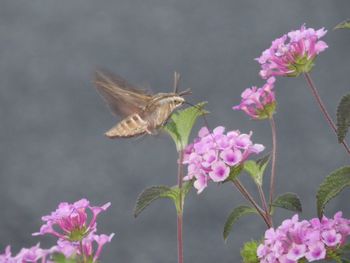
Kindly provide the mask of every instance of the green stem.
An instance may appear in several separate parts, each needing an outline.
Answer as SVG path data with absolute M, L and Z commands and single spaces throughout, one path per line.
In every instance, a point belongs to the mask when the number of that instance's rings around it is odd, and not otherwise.
M 236 187 L 246 199 L 246 200 L 250 202 L 262 218 L 269 229 L 272 226 L 268 219 L 266 214 L 265 213 L 257 203 L 247 190 L 238 179 L 234 179 L 236 180 L 233 180 L 233 183 Z
M 263 209 L 265 212 L 266 218 L 268 219 L 269 223 L 269 225 L 273 226 L 272 218 L 268 208 L 267 203 L 264 192 L 262 188 L 262 186 L 258 185 L 257 186 L 259 194 Z
M 182 191 L 183 171 L 183 163 L 184 155 L 183 150 L 179 150 L 178 171 L 178 187 L 180 191 L 179 202 L 180 202 L 179 206 L 180 210 L 177 214 L 177 236 L 178 256 L 178 263 L 183 263 L 183 202 Z
M 316 99 L 316 100 L 320 107 L 321 111 L 326 119 L 328 123 L 336 134 L 337 134 L 337 129 L 335 124 L 327 110 L 317 90 L 315 85 L 312 80 L 311 75 L 308 73 L 304 73 L 304 75 L 308 84 L 309 88 L 311 89 L 312 93 Z M 348 154 L 350 154 L 350 149 L 346 142 L 344 141 L 342 141 L 342 143 Z
M 272 206 L 274 196 L 275 188 L 276 167 L 276 158 L 277 144 L 276 127 L 275 122 L 273 117 L 270 118 L 270 123 L 272 134 L 272 158 L 271 171 L 270 190 L 270 195 L 269 199 L 270 211 Z
M 79 243 L 80 247 L 81 255 L 83 261 L 81 262 L 86 263 L 86 257 L 84 253 L 83 244 L 81 239 Z

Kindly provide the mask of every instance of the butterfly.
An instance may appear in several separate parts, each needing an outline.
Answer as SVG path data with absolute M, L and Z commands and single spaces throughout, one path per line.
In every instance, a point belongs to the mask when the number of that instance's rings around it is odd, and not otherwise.
M 186 101 L 182 96 L 189 94 L 191 90 L 186 90 L 179 93 L 177 91 L 177 84 L 179 80 L 179 74 L 175 73 L 174 91 L 170 93 L 164 93 L 150 94 L 129 84 L 123 79 L 119 77 L 111 77 L 97 71 L 95 79 L 95 86 L 102 97 L 106 102 L 113 113 L 118 116 L 122 117 L 122 120 L 104 134 L 110 138 L 124 138 L 140 136 L 146 134 L 156 134 L 159 128 L 165 125 L 165 124 L 175 109 L 181 106 Z

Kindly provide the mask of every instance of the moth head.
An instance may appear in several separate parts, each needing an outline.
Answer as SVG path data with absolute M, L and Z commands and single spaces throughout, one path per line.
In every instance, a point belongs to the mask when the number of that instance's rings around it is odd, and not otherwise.
M 185 99 L 183 97 L 179 96 L 175 96 L 173 99 L 173 101 L 176 107 L 178 107 L 182 105 L 185 101 Z
M 188 95 L 192 93 L 190 89 L 186 89 L 188 90 L 185 90 L 179 93 L 175 93 L 174 99 L 174 103 L 176 106 L 177 107 L 181 106 L 184 102 L 185 104 L 185 98 L 184 100 L 183 96 Z

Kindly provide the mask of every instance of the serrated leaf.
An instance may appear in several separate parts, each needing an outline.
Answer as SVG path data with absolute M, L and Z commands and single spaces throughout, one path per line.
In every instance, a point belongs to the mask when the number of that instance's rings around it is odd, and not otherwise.
M 263 176 L 266 168 L 268 164 L 270 159 L 270 155 L 267 155 L 262 158 L 256 161 L 252 160 L 249 160 L 244 163 L 244 169 L 252 178 L 257 185 L 262 186 L 263 180 Z
M 328 176 L 325 179 L 322 183 L 319 188 L 316 196 L 317 202 L 317 211 L 319 218 L 321 218 L 325 207 L 328 202 L 335 197 L 345 188 L 350 186 L 350 166 L 345 166 L 333 172 Z
M 192 129 L 198 117 L 208 113 L 207 111 L 203 109 L 207 102 L 201 102 L 194 106 L 186 108 L 187 109 L 176 111 L 178 112 L 173 113 L 168 123 L 165 125 L 164 130 L 167 131 L 174 141 L 176 145 L 178 151 L 182 150 L 188 144 L 188 140 Z
M 350 94 L 343 96 L 338 106 L 337 111 L 337 131 L 338 141 L 340 144 L 344 140 L 349 128 L 350 124 Z
M 137 199 L 134 210 L 134 216 L 135 218 L 147 207 L 154 201 L 161 198 L 170 198 L 174 200 L 176 199 L 176 195 L 175 191 L 171 188 L 167 186 L 161 186 L 163 185 L 159 186 L 153 186 L 144 190 L 139 196 Z
M 193 181 L 188 181 L 183 183 L 181 191 L 177 185 L 172 187 L 164 186 L 153 186 L 146 189 L 141 193 L 137 199 L 134 209 L 134 216 L 135 218 L 146 208 L 153 202 L 158 199 L 164 198 L 173 200 L 175 206 L 178 213 L 180 213 L 182 209 L 186 195 L 191 189 L 193 185 Z M 179 199 L 181 195 L 181 200 Z
M 278 207 L 286 209 L 292 211 L 298 212 L 302 212 L 302 206 L 299 197 L 294 193 L 286 193 L 282 195 L 281 195 L 276 198 L 272 204 L 273 207 Z
M 234 223 L 240 218 L 245 215 L 250 214 L 257 213 L 257 212 L 254 208 L 247 206 L 239 206 L 232 211 L 228 217 L 225 223 L 224 228 L 223 235 L 225 243 L 226 242 L 231 231 Z
M 350 19 L 348 19 L 344 21 L 335 26 L 334 29 L 350 29 Z

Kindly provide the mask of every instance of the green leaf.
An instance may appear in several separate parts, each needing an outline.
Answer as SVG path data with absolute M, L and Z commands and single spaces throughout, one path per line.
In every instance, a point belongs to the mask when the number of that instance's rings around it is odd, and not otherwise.
M 319 218 L 321 218 L 325 207 L 328 202 L 335 197 L 346 187 L 350 186 L 350 166 L 345 166 L 333 172 L 328 176 L 325 179 L 322 183 L 319 188 L 316 196 L 317 200 L 317 211 Z
M 154 201 L 162 198 L 169 199 L 173 201 L 177 211 L 177 213 L 181 213 L 185 198 L 187 194 L 191 189 L 193 185 L 193 181 L 184 182 L 180 192 L 179 186 L 170 187 L 166 186 L 159 185 L 161 186 L 153 186 L 146 189 L 141 193 L 137 199 L 134 209 L 134 216 L 135 218 L 146 208 Z
M 58 263 L 75 263 L 76 261 L 73 257 L 71 258 L 67 258 L 63 255 L 65 254 L 60 253 L 56 253 L 52 256 L 53 262 Z
M 182 193 L 184 197 L 185 197 L 192 188 L 193 184 L 193 181 L 187 181 L 183 183 L 182 188 Z
M 168 123 L 165 125 L 164 130 L 169 133 L 176 145 L 177 151 L 183 150 L 186 145 L 188 144 L 188 140 L 192 129 L 198 117 L 208 113 L 209 112 L 203 109 L 207 102 L 202 102 L 194 106 L 173 113 Z
M 267 155 L 257 161 L 249 160 L 244 163 L 244 169 L 252 178 L 257 185 L 262 186 L 263 182 L 263 176 L 268 163 L 269 163 L 270 157 L 270 155 Z
M 340 263 L 344 262 L 338 252 L 339 251 L 333 250 L 328 250 L 327 253 L 327 258 L 334 260 L 335 262 Z
M 175 206 L 178 214 L 181 213 L 182 213 L 182 209 L 184 204 L 185 198 L 186 196 L 192 188 L 193 184 L 193 181 L 187 181 L 183 183 L 181 190 L 180 189 L 177 185 L 171 188 L 172 189 L 172 193 Z M 181 198 L 179 197 L 181 196 Z M 181 192 L 181 195 L 180 194 Z
M 257 250 L 259 245 L 258 241 L 249 241 L 251 242 L 246 242 L 240 252 L 241 256 L 243 260 L 243 263 L 259 263 L 259 260 L 257 254 Z
M 225 183 L 229 181 L 231 181 L 231 182 L 235 180 L 240 174 L 243 169 L 243 165 L 236 165 L 238 166 L 233 166 L 230 168 L 230 172 L 228 178 L 222 183 Z
M 350 125 L 350 94 L 343 96 L 338 106 L 337 111 L 337 131 L 338 141 L 339 143 L 343 142 L 348 131 L 348 129 Z
M 347 244 L 346 244 L 341 247 L 341 251 L 344 252 L 350 252 L 350 243 L 349 243 Z
M 224 226 L 223 236 L 225 241 L 226 242 L 231 231 L 234 223 L 241 217 L 245 215 L 250 214 L 257 213 L 257 211 L 255 209 L 248 206 L 240 206 L 236 208 L 230 213 L 230 214 L 227 219 Z
M 134 217 L 136 217 L 147 207 L 154 201 L 161 198 L 170 198 L 174 200 L 177 197 L 173 196 L 176 195 L 170 187 L 164 186 L 160 185 L 162 186 L 153 186 L 144 190 L 139 196 L 137 199 L 136 204 L 134 210 Z
M 335 26 L 334 29 L 350 29 L 350 19 L 348 19 L 344 21 Z
M 286 209 L 292 211 L 298 212 L 302 212 L 302 206 L 299 197 L 294 193 L 286 193 L 282 195 L 281 195 L 276 198 L 272 204 L 273 207 L 278 207 Z

